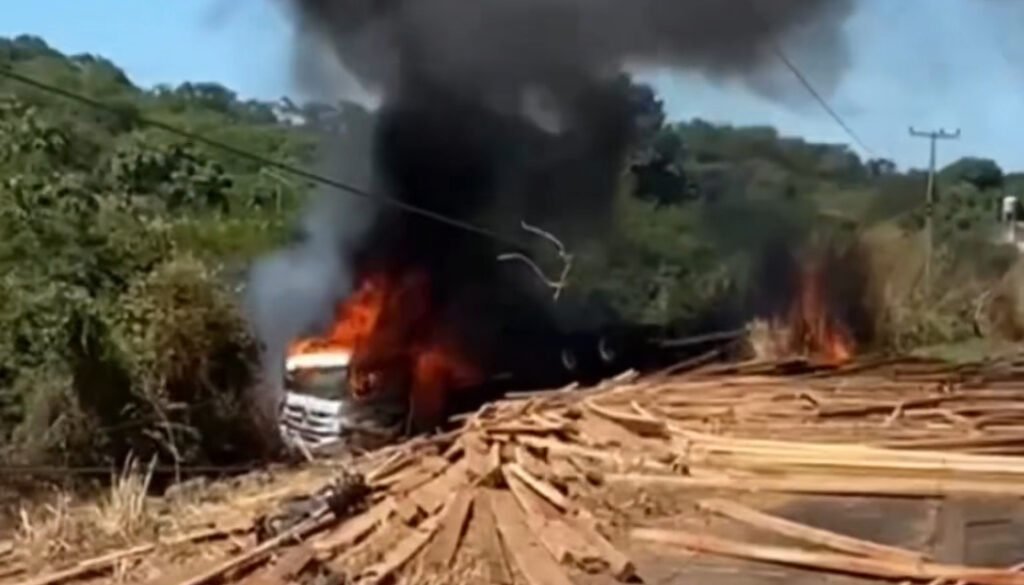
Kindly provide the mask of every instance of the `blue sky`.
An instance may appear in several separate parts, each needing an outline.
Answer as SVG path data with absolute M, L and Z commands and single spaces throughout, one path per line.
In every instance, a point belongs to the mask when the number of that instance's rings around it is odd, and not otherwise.
M 907 126 L 962 128 L 962 140 L 941 143 L 940 163 L 968 154 L 993 157 L 1008 169 L 1024 170 L 1024 138 L 1017 125 L 1024 121 L 1024 0 L 858 0 L 858 10 L 847 24 L 854 62 L 829 100 L 875 154 L 896 160 L 902 166 L 919 166 L 927 160 L 927 143 L 908 137 Z M 0 35 L 35 34 L 67 53 L 90 52 L 112 58 L 140 85 L 212 80 L 220 82 L 247 96 L 273 99 L 292 92 L 289 70 L 291 28 L 271 0 L 38 0 L 5 5 Z M 740 86 L 713 84 L 697 74 L 659 73 L 653 76 L 671 117 L 679 119 L 698 117 L 721 122 L 776 125 L 784 133 L 821 141 L 850 142 L 841 129 L 811 100 L 782 104 L 753 94 Z

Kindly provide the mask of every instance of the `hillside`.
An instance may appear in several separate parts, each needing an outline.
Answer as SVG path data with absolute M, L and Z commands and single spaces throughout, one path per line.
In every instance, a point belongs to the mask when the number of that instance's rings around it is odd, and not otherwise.
M 365 123 L 371 114 L 354 105 L 267 103 L 242 99 L 213 82 L 154 88 L 137 88 L 115 64 L 94 55 L 66 56 L 31 36 L 0 41 L 0 67 L 117 108 L 116 116 L 7 79 L 0 83 L 0 287 L 0 460 L 13 464 L 110 465 L 129 457 L 179 464 L 235 464 L 273 456 L 275 448 L 246 394 L 258 383 L 259 342 L 250 334 L 234 289 L 252 258 L 287 242 L 298 215 L 316 187 L 279 170 L 168 134 L 144 122 L 148 118 L 219 140 L 262 157 L 305 168 L 313 166 L 319 139 L 343 140 L 350 123 Z M 569 291 L 607 306 L 630 320 L 683 323 L 686 329 L 704 329 L 724 321 L 749 319 L 771 286 L 762 271 L 771 251 L 804 249 L 819 240 L 846 245 L 885 227 L 888 245 L 906 245 L 921 227 L 922 174 L 901 171 L 885 160 L 862 161 L 843 145 L 824 145 L 783 137 L 771 128 L 732 128 L 699 121 L 670 123 L 651 89 L 616 79 L 634 97 L 636 129 L 633 149 L 623 170 L 617 227 L 601 241 L 578 251 Z M 939 277 L 960 287 L 954 299 L 922 317 L 918 307 L 936 305 L 909 285 L 898 314 L 878 309 L 888 329 L 877 340 L 904 348 L 974 336 L 967 301 L 978 296 L 975 280 L 988 287 L 1007 271 L 1014 258 L 988 242 L 1000 194 L 1022 180 L 981 159 L 964 159 L 942 170 L 938 218 Z

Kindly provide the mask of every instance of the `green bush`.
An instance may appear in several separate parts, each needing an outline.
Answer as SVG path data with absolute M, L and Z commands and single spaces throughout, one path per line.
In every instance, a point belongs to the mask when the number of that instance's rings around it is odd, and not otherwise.
M 293 184 L 286 191 L 248 163 L 220 162 L 207 152 L 114 117 L 76 110 L 48 96 L 0 84 L 0 435 L 2 460 L 30 463 L 120 465 L 124 458 L 157 456 L 164 464 L 238 463 L 270 455 L 277 446 L 273 429 L 267 429 L 249 404 L 259 379 L 258 349 L 227 280 L 217 272 L 276 244 L 299 193 Z M 268 127 L 266 117 L 248 118 L 209 109 L 207 91 L 194 96 L 197 114 L 240 135 L 250 127 L 285 158 L 293 130 Z M 33 68 L 40 78 L 71 81 L 82 67 L 67 65 L 57 53 L 33 60 L 28 42 L 14 41 L 16 66 Z M 129 110 L 152 109 L 159 100 L 131 85 L 123 76 L 108 75 L 90 80 L 134 104 Z M 259 204 L 272 192 L 275 209 Z

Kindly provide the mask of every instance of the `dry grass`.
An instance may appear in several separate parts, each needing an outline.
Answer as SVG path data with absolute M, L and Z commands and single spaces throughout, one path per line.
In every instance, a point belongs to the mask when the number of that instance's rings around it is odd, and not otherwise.
M 114 478 L 108 491 L 99 498 L 88 501 L 77 501 L 68 491 L 57 492 L 52 498 L 31 508 L 22 507 L 18 514 L 18 525 L 12 540 L 29 570 L 65 560 L 72 553 L 77 556 L 112 546 L 121 546 L 155 534 L 160 522 L 158 513 L 150 507 L 147 495 L 155 466 L 155 461 L 141 468 L 135 458 L 129 458 L 121 472 Z
M 782 358 L 790 353 L 789 337 L 790 333 L 786 324 L 761 318 L 756 318 L 748 326 L 747 340 L 755 358 L 763 360 L 773 360 Z
M 993 331 L 1007 340 L 1015 342 L 1024 341 L 1024 260 L 1018 260 L 1002 279 L 994 288 L 987 309 L 987 316 Z
M 334 473 L 330 468 L 323 467 L 258 474 L 213 482 L 197 482 L 195 486 L 161 498 L 147 496 L 154 470 L 153 464 L 136 460 L 130 462 L 111 478 L 110 485 L 101 492 L 89 494 L 58 491 L 38 498 L 20 510 L 10 533 L 0 536 L 0 582 L 7 583 L 10 576 L 38 575 L 55 571 L 86 559 L 151 543 L 166 543 L 182 535 L 217 528 L 232 533 L 249 526 L 255 517 L 277 509 L 278 501 L 299 494 L 307 494 L 322 486 Z M 150 581 L 145 576 L 169 566 L 176 567 L 181 558 L 212 558 L 243 546 L 236 536 L 228 536 L 224 541 L 205 542 L 200 545 L 182 544 L 159 548 L 153 556 L 123 558 L 102 575 L 102 583 L 138 583 Z
M 66 553 L 84 541 L 88 534 L 82 530 L 84 526 L 72 509 L 72 497 L 66 493 L 58 493 L 51 502 L 45 503 L 31 513 L 23 507 L 19 512 L 19 523 L 15 536 L 15 541 L 27 559 L 46 560 Z
M 832 251 L 828 240 L 809 248 L 810 258 L 825 262 L 826 268 L 818 300 L 849 327 L 859 347 L 905 353 L 915 352 L 928 348 L 980 342 L 1024 341 L 1024 259 L 1011 266 L 1012 256 L 1005 248 L 979 239 L 937 240 L 929 271 L 926 241 L 920 233 L 910 233 L 889 222 L 860 232 L 855 246 L 847 241 Z M 749 343 L 755 355 L 763 359 L 782 359 L 795 349 L 787 341 L 786 314 L 781 319 L 757 320 L 750 323 Z
M 95 510 L 96 526 L 107 535 L 127 542 L 155 529 L 156 524 L 152 515 L 148 513 L 147 496 L 156 463 L 155 457 L 145 469 L 140 469 L 136 458 L 130 456 L 126 461 L 122 471 L 113 481 L 108 494 L 97 503 Z
M 864 234 L 864 242 L 876 306 L 872 308 L 876 323 L 875 328 L 879 341 L 895 350 L 905 352 L 928 346 L 958 343 L 980 338 L 1013 338 L 1008 333 L 1019 332 L 1024 339 L 1024 307 L 1018 299 L 1020 286 L 1024 284 L 1024 267 L 1014 269 L 1001 278 L 986 273 L 981 267 L 986 262 L 985 258 L 976 258 L 956 247 L 937 247 L 932 263 L 930 287 L 925 284 L 926 249 L 924 240 L 917 234 L 906 234 L 894 226 L 882 225 Z

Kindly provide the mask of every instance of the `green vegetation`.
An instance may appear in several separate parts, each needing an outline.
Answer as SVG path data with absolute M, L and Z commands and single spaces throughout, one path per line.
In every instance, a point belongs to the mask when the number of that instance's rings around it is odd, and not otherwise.
M 899 172 L 891 160 L 861 160 L 844 145 L 817 144 L 780 136 L 769 127 L 736 128 L 699 121 L 665 124 L 655 97 L 646 93 L 638 106 L 641 120 L 657 119 L 656 129 L 641 135 L 624 189 L 619 232 L 598 262 L 587 267 L 579 286 L 597 288 L 632 319 L 682 319 L 704 324 L 732 308 L 740 316 L 765 308 L 764 299 L 778 293 L 784 274 L 770 274 L 773 256 L 783 249 L 800 254 L 827 254 L 848 258 L 859 266 L 836 267 L 836 282 L 864 274 L 865 284 L 833 282 L 839 288 L 855 286 L 861 298 L 844 300 L 861 303 L 874 344 L 880 349 L 910 350 L 937 344 L 954 344 L 1001 331 L 1004 337 L 1020 338 L 1015 319 L 1015 283 L 1006 278 L 1018 254 L 1013 247 L 995 243 L 1000 200 L 1005 193 L 1019 194 L 1024 182 L 1020 175 L 1006 174 L 990 159 L 964 158 L 940 170 L 937 181 L 931 286 L 925 286 L 924 203 L 928 174 L 920 171 Z
M 116 106 L 120 114 L 102 113 L 11 81 L 0 81 L 0 416 L 0 461 L 29 463 L 112 464 L 132 454 L 169 463 L 232 463 L 268 454 L 274 446 L 260 441 L 259 423 L 244 401 L 244 392 L 258 382 L 255 365 L 258 347 L 241 316 L 234 288 L 239 272 L 253 257 L 282 243 L 310 187 L 253 162 L 176 138 L 139 122 L 139 115 L 173 124 L 276 160 L 302 165 L 311 163 L 317 132 L 342 133 L 347 117 L 368 115 L 356 106 L 283 105 L 309 122 L 299 127 L 282 123 L 273 104 L 242 100 L 216 83 L 140 89 L 113 64 L 95 56 L 64 56 L 36 38 L 0 40 L 0 66 Z M 697 121 L 669 125 L 652 91 L 633 85 L 639 130 L 618 196 L 618 227 L 601 245 L 579 251 L 570 287 L 602 299 L 632 320 L 699 322 L 713 314 L 741 315 L 774 286 L 759 271 L 772 251 L 801 249 L 821 239 L 867 248 L 872 277 L 880 283 L 875 315 L 882 342 L 903 349 L 979 336 L 977 298 L 991 298 L 1006 322 L 1018 314 L 1011 269 L 1015 257 L 990 241 L 1000 195 L 1024 185 L 1024 175 L 1005 174 L 991 160 L 963 159 L 941 171 L 939 187 L 935 287 L 928 293 L 920 286 L 924 175 L 898 172 L 888 160 L 862 161 L 845 147 L 780 137 L 774 129 L 725 127 Z M 1024 327 L 980 327 L 1011 336 Z
M 221 86 L 200 84 L 146 91 L 135 87 L 112 63 L 90 56 L 64 57 L 33 37 L 0 42 L 0 64 L 33 78 L 117 105 L 123 116 L 90 110 L 53 95 L 5 81 L 0 86 L 0 273 L 0 437 L 7 462 L 80 464 L 111 463 L 132 453 L 141 458 L 157 455 L 166 463 L 222 463 L 260 455 L 259 428 L 241 398 L 255 381 L 257 347 L 238 309 L 230 277 L 253 256 L 280 243 L 302 198 L 303 186 L 277 177 L 259 166 L 181 141 L 137 122 L 136 113 L 233 143 L 280 161 L 299 163 L 311 157 L 313 137 L 278 124 L 269 104 L 242 102 Z

